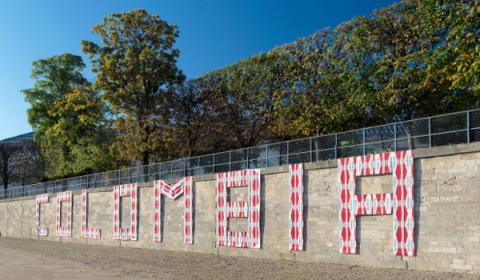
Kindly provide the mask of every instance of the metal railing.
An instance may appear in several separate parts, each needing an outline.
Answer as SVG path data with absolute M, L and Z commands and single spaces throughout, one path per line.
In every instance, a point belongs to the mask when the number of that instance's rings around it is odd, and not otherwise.
M 24 186 L 16 186 L 0 191 L 0 199 L 35 195 L 42 193 L 51 193 L 77 189 L 107 187 L 113 185 L 137 182 L 146 182 L 161 179 L 175 179 L 188 175 L 202 175 L 247 168 L 260 168 L 277 166 L 300 162 L 312 162 L 326 160 L 355 155 L 360 155 L 385 151 L 392 151 L 465 143 L 480 141 L 480 109 L 466 111 L 423 118 L 337 133 L 263 145 L 194 157 L 122 169 Z

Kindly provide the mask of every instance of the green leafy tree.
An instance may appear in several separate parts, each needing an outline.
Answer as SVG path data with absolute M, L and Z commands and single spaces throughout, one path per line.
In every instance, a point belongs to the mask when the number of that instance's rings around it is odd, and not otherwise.
M 450 93 L 443 98 L 444 107 L 447 110 L 457 110 L 479 106 L 480 82 L 480 5 L 478 1 L 432 1 L 427 1 L 431 7 L 436 7 L 432 11 L 432 16 L 438 19 L 436 24 L 443 32 L 442 43 L 437 45 L 435 51 L 429 61 L 423 85 L 436 91 L 444 91 Z
M 105 123 L 105 105 L 96 91 L 88 87 L 76 88 L 62 98 L 57 100 L 49 111 L 50 115 L 59 120 L 56 123 L 47 129 L 43 147 L 46 153 L 51 152 L 51 156 L 56 155 L 57 160 L 51 161 L 48 169 L 50 172 L 50 177 L 61 177 L 66 175 L 83 174 L 95 171 L 102 171 L 111 168 L 109 153 L 104 152 L 107 150 L 110 143 L 107 138 L 111 133 L 109 128 Z
M 88 83 L 82 73 L 85 66 L 81 57 L 68 53 L 32 62 L 32 69 L 31 78 L 35 80 L 34 88 L 23 90 L 25 98 L 31 107 L 27 110 L 29 123 L 31 124 L 35 132 L 35 137 L 42 138 L 46 130 L 58 122 L 58 118 L 51 115 L 49 111 L 57 100 L 64 97 L 67 94 L 71 92 L 73 88 L 86 86 Z
M 345 99 L 346 94 L 341 73 L 336 66 L 336 57 L 333 53 L 331 42 L 333 37 L 331 31 L 327 29 L 307 38 L 303 38 L 291 44 L 271 50 L 280 62 L 283 80 L 282 85 L 279 89 L 279 94 L 275 94 L 275 111 L 276 121 L 275 133 L 284 138 L 295 138 L 328 133 L 343 126 L 342 122 L 348 115 L 346 108 Z
M 104 18 L 102 24 L 96 25 L 92 31 L 101 37 L 101 44 L 86 41 L 82 42 L 83 51 L 90 56 L 94 71 L 97 75 L 95 88 L 102 90 L 104 98 L 112 108 L 116 127 L 121 132 L 119 145 L 123 147 L 119 149 L 126 158 L 140 160 L 146 165 L 156 157 L 164 158 L 168 156 L 168 144 L 171 140 L 171 134 L 167 132 L 169 130 L 171 117 L 172 88 L 183 81 L 184 77 L 176 65 L 179 54 L 179 50 L 173 47 L 179 34 L 178 28 L 160 19 L 159 15 L 149 15 L 145 10 L 135 10 L 125 13 L 112 14 Z
M 389 122 L 471 108 L 478 101 L 478 70 L 477 63 L 479 39 L 478 1 L 427 1 L 405 0 L 375 12 L 372 17 L 357 17 L 331 30 L 324 31 L 271 51 L 280 53 L 286 65 L 284 74 L 286 85 L 277 101 L 276 118 L 280 121 L 275 129 L 289 138 L 329 133 Z
M 106 108 L 97 91 L 91 89 L 87 80 L 83 77 L 82 72 L 85 66 L 81 57 L 70 54 L 65 54 L 33 62 L 32 78 L 36 79 L 34 88 L 23 90 L 27 101 L 32 105 L 28 110 L 29 120 L 35 132 L 35 139 L 40 142 L 41 150 L 45 160 L 45 178 L 56 178 L 82 174 L 96 170 L 103 170 L 109 167 L 107 158 L 102 150 L 106 141 L 104 124 Z
M 228 130 L 236 146 L 242 148 L 257 145 L 264 143 L 266 139 L 271 139 L 274 137 L 271 132 L 274 121 L 274 113 L 275 108 L 274 100 L 279 91 L 282 79 L 283 69 L 278 67 L 279 57 L 274 54 L 261 54 L 240 62 L 233 67 L 229 68 L 223 73 L 228 93 L 224 99 L 226 105 L 226 109 L 225 113 L 227 122 L 234 125 Z

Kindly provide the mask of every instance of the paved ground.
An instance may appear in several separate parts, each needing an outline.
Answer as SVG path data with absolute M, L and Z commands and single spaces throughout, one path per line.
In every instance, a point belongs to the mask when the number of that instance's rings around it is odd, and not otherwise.
M 349 267 L 327 264 L 305 264 L 283 261 L 264 260 L 244 258 L 220 257 L 214 255 L 177 252 L 170 252 L 157 250 L 132 249 L 100 246 L 84 245 L 16 239 L 0 238 L 0 279 L 5 280 L 31 279 L 60 280 L 78 280 L 82 279 L 95 280 L 152 279 L 227 279 L 231 280 L 248 279 L 440 279 L 479 279 L 479 276 L 459 274 L 421 272 L 353 267 Z M 130 253 L 128 257 L 121 256 L 126 252 Z

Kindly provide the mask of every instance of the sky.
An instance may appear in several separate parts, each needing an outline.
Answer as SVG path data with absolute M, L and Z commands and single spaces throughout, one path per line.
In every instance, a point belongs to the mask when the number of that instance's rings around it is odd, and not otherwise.
M 189 78 L 193 78 L 251 56 L 308 35 L 327 27 L 333 27 L 356 16 L 371 14 L 373 10 L 389 5 L 396 1 L 390 0 L 268 0 L 78 0 L 74 1 L 56 0 L 0 0 L 0 139 L 2 139 L 31 131 L 26 112 L 28 106 L 20 90 L 32 87 L 34 82 L 30 78 L 32 61 L 68 52 L 82 56 L 80 40 L 89 40 L 98 42 L 98 37 L 90 31 L 94 25 L 101 23 L 102 18 L 110 13 L 123 12 L 135 9 L 144 9 L 179 27 L 180 33 L 176 46 L 180 51 L 179 66 Z M 92 83 L 96 77 L 87 69 L 84 74 Z M 88 66 L 88 58 L 83 56 L 85 61 Z

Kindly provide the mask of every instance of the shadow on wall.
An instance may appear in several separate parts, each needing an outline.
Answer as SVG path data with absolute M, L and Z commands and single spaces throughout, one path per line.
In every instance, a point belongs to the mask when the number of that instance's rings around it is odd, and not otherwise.
M 309 171 L 305 170 L 304 171 L 304 184 L 303 205 L 304 225 L 304 236 L 303 240 L 304 244 L 303 244 L 305 252 L 308 249 L 307 245 L 308 246 L 307 242 L 308 238 L 308 219 L 309 191 Z
M 265 203 L 266 205 L 265 196 L 266 198 L 265 192 L 266 188 L 265 181 L 265 177 L 262 173 L 260 180 L 260 202 L 261 200 L 260 211 L 260 248 L 263 249 L 264 243 L 264 239 L 263 241 L 264 236 L 265 222 Z
M 415 214 L 414 231 L 415 253 L 416 256 L 418 256 L 418 249 L 420 245 L 419 241 L 420 225 L 421 211 L 420 211 L 423 199 L 422 194 L 422 179 L 423 175 L 422 168 L 422 164 L 421 160 L 417 159 L 414 162 L 414 197 L 415 205 L 414 210 Z

